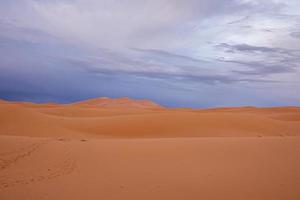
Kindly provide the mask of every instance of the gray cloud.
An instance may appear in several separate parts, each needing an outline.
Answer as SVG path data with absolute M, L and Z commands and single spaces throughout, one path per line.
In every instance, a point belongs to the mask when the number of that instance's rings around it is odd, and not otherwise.
M 203 68 L 198 64 L 212 64 L 208 62 L 180 55 L 158 50 L 136 50 L 141 53 L 143 58 L 149 54 L 152 55 L 159 55 L 159 59 L 152 57 L 152 62 L 147 62 L 137 57 L 132 58 L 122 54 L 103 49 L 95 59 L 79 60 L 75 58 L 69 60 L 70 63 L 81 67 L 92 74 L 123 74 L 146 78 L 167 80 L 171 82 L 194 83 L 202 83 L 211 85 L 220 84 L 233 84 L 239 82 L 268 83 L 275 81 L 258 78 L 252 78 L 238 77 L 234 74 L 228 74 L 220 73 L 216 71 Z M 176 60 L 176 64 L 172 64 L 172 59 Z M 192 61 L 193 65 L 187 65 Z M 178 57 L 182 61 L 178 62 Z
M 227 60 L 223 62 L 227 62 L 232 63 L 243 65 L 246 66 L 251 69 L 246 71 L 238 70 L 233 70 L 233 72 L 244 75 L 267 76 L 266 75 L 274 74 L 278 74 L 295 72 L 295 66 L 294 66 L 290 64 L 282 63 L 283 64 L 278 63 L 272 64 L 266 64 L 262 62 L 252 61 L 243 61 L 231 60 Z
M 159 56 L 163 57 L 167 59 L 179 59 L 185 61 L 192 62 L 200 64 L 206 63 L 207 61 L 183 55 L 176 54 L 174 53 L 169 53 L 171 52 L 155 49 L 145 49 L 131 48 L 136 51 L 145 53 L 149 55 L 149 54 L 155 56 Z
M 236 64 L 243 66 L 247 66 L 246 67 L 251 70 L 233 70 L 233 72 L 238 74 L 245 75 L 265 76 L 267 75 L 287 73 L 296 73 L 299 66 L 300 54 L 300 50 L 294 50 L 274 47 L 254 46 L 255 45 L 241 44 L 231 45 L 226 43 L 222 43 L 215 46 L 218 48 L 224 49 L 227 53 L 233 53 L 239 55 L 234 59 L 218 59 L 219 61 L 224 62 Z M 244 54 L 248 55 L 242 62 L 239 57 L 246 57 Z
M 116 71 L 112 71 L 108 69 L 104 69 L 93 67 L 87 66 L 83 67 L 89 72 L 93 74 L 97 73 L 104 74 L 123 74 L 136 76 L 140 77 L 144 77 L 152 79 L 159 79 L 171 81 L 181 81 L 184 83 L 196 83 L 200 84 L 202 83 L 211 85 L 222 84 L 232 84 L 240 82 L 264 83 L 268 83 L 277 82 L 277 81 L 268 80 L 264 79 L 237 78 L 236 76 L 232 75 L 216 75 L 218 74 L 210 75 L 192 74 L 189 73 L 185 74 L 181 74 L 169 72 L 150 72 L 126 71 L 122 71 L 120 70 Z
M 290 33 L 290 36 L 294 38 L 300 39 L 300 32 L 294 32 Z
M 244 16 L 246 17 L 243 17 L 237 20 L 232 21 L 227 23 L 229 25 L 240 24 L 244 22 L 249 20 L 251 18 L 248 16 Z
M 223 48 L 225 49 L 229 52 L 237 52 L 235 51 L 242 52 L 247 52 L 251 53 L 256 52 L 265 52 L 269 53 L 280 52 L 286 52 L 288 51 L 277 48 L 266 47 L 260 46 L 256 46 L 245 44 L 241 44 L 231 45 L 226 43 L 222 43 L 215 46 L 219 48 Z
M 177 80 L 199 82 L 211 84 L 220 83 L 230 83 L 238 81 L 234 78 L 219 74 L 213 71 L 208 70 L 199 66 L 199 63 L 208 63 L 206 62 L 180 55 L 158 50 L 138 50 L 138 52 L 142 54 L 134 57 L 107 50 L 103 50 L 97 53 L 100 55 L 94 57 L 94 59 L 90 59 L 80 60 L 76 58 L 69 58 L 69 63 L 82 67 L 91 73 L 116 74 L 127 74 L 151 78 L 156 78 L 170 80 Z M 147 62 L 144 58 L 152 54 L 151 62 Z M 159 55 L 158 58 L 152 55 Z M 189 64 L 195 64 L 193 65 L 187 65 Z

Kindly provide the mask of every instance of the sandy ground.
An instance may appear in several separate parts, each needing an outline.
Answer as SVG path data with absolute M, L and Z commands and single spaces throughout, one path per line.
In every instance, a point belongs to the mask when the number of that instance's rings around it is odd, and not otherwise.
M 274 108 L 226 108 L 203 110 L 179 109 L 166 109 L 147 101 L 136 102 L 129 99 L 123 99 L 110 102 L 106 98 L 68 105 L 18 103 L 0 102 L 0 200 L 52 199 L 103 199 L 107 200 L 168 199 L 249 200 L 300 200 L 300 109 L 296 107 Z

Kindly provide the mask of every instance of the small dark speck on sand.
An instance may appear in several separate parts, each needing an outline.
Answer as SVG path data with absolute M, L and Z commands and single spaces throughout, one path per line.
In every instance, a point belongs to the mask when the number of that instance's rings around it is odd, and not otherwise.
M 70 139 L 64 138 L 59 138 L 58 141 L 70 141 Z

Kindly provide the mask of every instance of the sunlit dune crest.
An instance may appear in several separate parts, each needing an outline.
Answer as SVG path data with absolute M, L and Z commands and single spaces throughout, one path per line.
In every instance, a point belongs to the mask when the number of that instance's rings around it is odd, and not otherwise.
M 88 106 L 107 107 L 113 107 L 134 108 L 161 108 L 163 107 L 151 101 L 147 100 L 136 100 L 128 98 L 127 97 L 114 99 L 106 97 L 102 97 L 100 98 L 90 99 L 88 100 L 75 103 L 72 105 L 84 106 Z

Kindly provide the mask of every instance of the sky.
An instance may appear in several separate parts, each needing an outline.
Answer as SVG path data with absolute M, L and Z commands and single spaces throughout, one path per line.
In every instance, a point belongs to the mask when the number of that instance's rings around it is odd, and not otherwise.
M 8 100 L 40 102 L 52 102 L 67 103 L 85 99 L 105 96 L 115 98 L 124 96 L 139 99 L 149 99 L 166 106 L 199 108 L 233 106 L 300 106 L 300 0 L 120 0 L 0 0 L 0 98 Z

